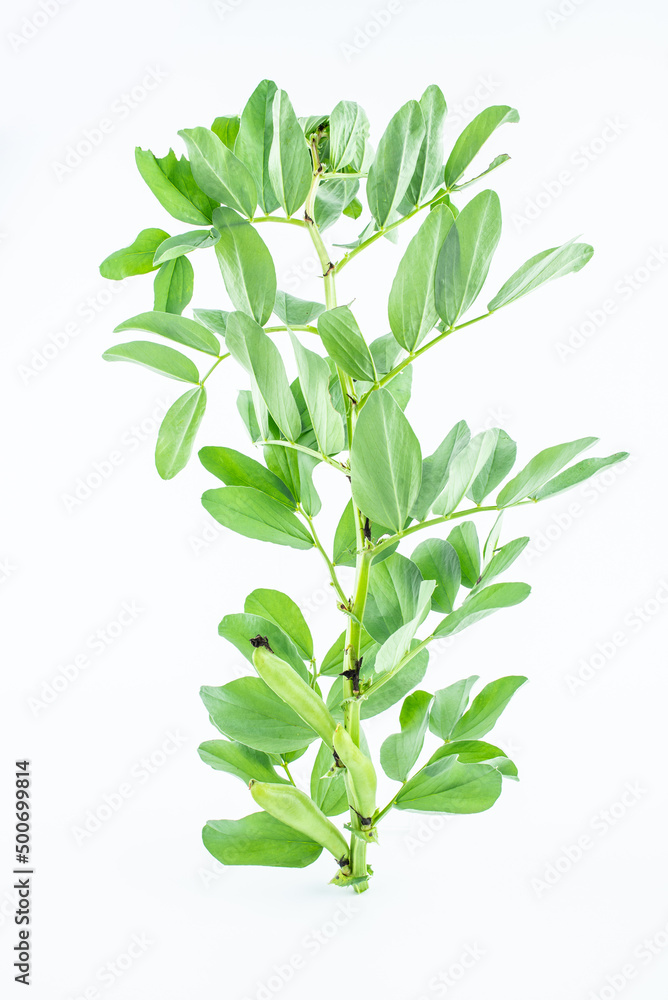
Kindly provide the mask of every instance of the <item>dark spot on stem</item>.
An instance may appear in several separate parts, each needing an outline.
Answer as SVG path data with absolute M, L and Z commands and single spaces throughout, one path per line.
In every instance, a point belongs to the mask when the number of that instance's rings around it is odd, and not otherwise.
M 263 647 L 273 653 L 274 652 L 270 645 L 267 636 L 258 635 L 253 638 L 249 640 L 251 644 L 254 648 L 259 648 Z
M 363 531 L 365 539 L 370 542 L 372 541 L 371 532 L 371 528 L 369 518 L 365 518 L 365 522 Z

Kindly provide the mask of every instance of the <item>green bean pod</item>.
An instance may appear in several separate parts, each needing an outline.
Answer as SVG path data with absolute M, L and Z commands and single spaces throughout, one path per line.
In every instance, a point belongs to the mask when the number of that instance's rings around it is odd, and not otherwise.
M 352 798 L 352 805 L 362 820 L 370 820 L 376 810 L 376 795 L 377 779 L 375 769 L 371 760 L 354 742 L 343 726 L 338 725 L 335 730 L 333 740 L 334 749 L 336 753 L 346 767 L 346 783 Z M 370 822 L 362 826 L 370 827 Z
M 278 657 L 264 645 L 257 645 L 252 656 L 254 666 L 258 674 L 272 690 L 298 714 L 321 738 L 328 746 L 332 746 L 333 736 L 336 726 L 336 722 L 318 693 L 305 682 L 290 665 Z
M 249 784 L 251 794 L 258 805 L 275 818 L 320 844 L 330 852 L 342 867 L 348 864 L 349 846 L 343 835 L 323 813 L 308 795 L 292 785 L 269 783 L 251 780 Z

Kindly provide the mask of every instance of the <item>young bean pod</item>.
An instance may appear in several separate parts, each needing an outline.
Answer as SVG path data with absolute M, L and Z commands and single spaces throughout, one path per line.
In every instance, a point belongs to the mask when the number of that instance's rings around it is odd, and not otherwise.
M 330 852 L 342 867 L 348 864 L 349 847 L 343 835 L 322 812 L 309 796 L 292 785 L 269 783 L 251 780 L 249 784 L 251 794 L 258 805 L 275 818 L 320 844 Z
M 264 643 L 255 647 L 252 658 L 256 671 L 269 687 L 301 717 L 321 738 L 328 746 L 332 746 L 333 736 L 336 726 L 336 722 L 318 693 L 309 686 L 290 665 L 278 657 Z
M 346 767 L 346 782 L 353 808 L 360 818 L 363 833 L 370 834 L 365 839 L 375 840 L 375 831 L 372 831 L 370 820 L 376 810 L 376 795 L 377 779 L 375 769 L 370 758 L 359 749 L 343 726 L 338 725 L 334 733 L 333 744 L 336 753 Z

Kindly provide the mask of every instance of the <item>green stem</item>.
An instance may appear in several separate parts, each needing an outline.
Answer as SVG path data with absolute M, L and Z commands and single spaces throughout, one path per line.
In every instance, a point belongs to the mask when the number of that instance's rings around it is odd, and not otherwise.
M 429 206 L 435 201 L 442 196 L 443 192 L 440 189 L 434 197 L 422 205 L 418 206 L 406 215 L 398 219 L 394 222 L 382 227 L 356 247 L 346 253 L 342 259 L 336 264 L 335 269 L 337 273 L 351 260 L 374 242 L 404 223 Z
M 330 559 L 317 534 L 314 523 L 314 518 L 308 514 L 301 508 L 299 508 L 301 513 L 308 522 L 313 538 L 316 547 L 321 554 L 327 566 L 330 575 L 331 581 L 338 595 L 341 602 L 347 609 L 349 606 L 349 600 L 342 588 L 333 563 Z
M 264 222 L 270 222 L 294 225 L 304 228 L 306 224 L 303 220 L 285 217 L 264 215 L 265 216 L 256 216 L 249 220 L 252 224 Z
M 295 781 L 292 776 L 287 763 L 282 759 L 282 765 L 291 784 L 296 787 Z
M 264 327 L 265 332 L 269 333 L 285 331 L 290 331 L 307 332 L 315 334 L 318 334 L 317 328 L 309 325 L 294 325 L 290 326 L 280 326 Z
M 321 452 L 316 451 L 307 447 L 285 440 L 262 440 L 262 446 L 277 446 L 301 452 L 316 458 L 325 463 L 348 475 L 348 469 L 339 462 Z
M 199 384 L 203 386 L 206 381 L 212 373 L 217 367 L 221 362 L 230 356 L 229 352 L 221 356 L 220 356 L 201 380 Z
M 361 172 L 345 172 L 334 171 L 321 174 L 321 180 L 326 180 L 334 178 L 353 179 L 366 178 L 369 174 Z
M 461 511 L 457 511 L 415 524 L 399 531 L 375 545 L 373 551 L 374 557 L 399 540 L 425 528 L 435 526 L 456 519 L 482 512 L 497 512 L 519 506 L 537 502 L 530 499 L 510 504 L 505 507 L 500 507 L 496 505 L 484 506 L 478 506 Z
M 358 412 L 363 407 L 371 393 L 386 385 L 419 357 L 438 344 L 451 334 L 479 322 L 492 314 L 488 312 L 456 326 L 447 329 L 418 349 L 409 353 L 407 357 L 362 395 L 358 403 Z

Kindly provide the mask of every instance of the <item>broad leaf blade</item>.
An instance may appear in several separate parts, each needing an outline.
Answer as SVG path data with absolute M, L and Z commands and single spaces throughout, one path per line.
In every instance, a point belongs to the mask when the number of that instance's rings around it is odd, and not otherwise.
M 329 369 L 326 362 L 319 355 L 304 348 L 295 336 L 290 334 L 296 358 L 300 384 L 317 441 L 322 452 L 327 455 L 335 455 L 345 447 L 345 432 L 341 416 L 334 407 L 329 391 Z
M 396 210 L 403 198 L 414 173 L 425 132 L 425 126 L 422 111 L 418 102 L 413 100 L 406 103 L 392 118 L 379 142 L 374 161 L 369 169 L 366 192 L 370 210 L 379 228 L 384 227 L 397 214 Z
M 154 263 L 159 265 L 182 256 L 195 250 L 214 246 L 218 239 L 218 234 L 215 230 L 203 229 L 198 229 L 166 239 L 157 247 L 154 258 Z
M 235 308 L 251 316 L 261 325 L 265 324 L 273 311 L 276 293 L 276 273 L 272 257 L 266 245 L 253 226 L 231 209 L 222 207 L 214 212 L 214 224 L 220 233 L 215 249 L 226 289 Z
M 277 208 L 279 203 L 271 185 L 269 174 L 269 157 L 273 135 L 273 102 L 277 87 L 273 81 L 263 80 L 252 93 L 241 114 L 239 130 L 234 147 L 235 155 L 247 166 L 255 181 L 259 203 L 265 213 L 269 214 Z
M 447 107 L 443 93 L 437 85 L 430 85 L 424 92 L 419 101 L 425 124 L 425 136 L 422 142 L 415 170 L 406 194 L 406 201 L 415 207 L 424 204 L 443 182 L 443 138 Z
M 288 489 L 278 476 L 255 460 L 233 449 L 221 447 L 205 447 L 200 450 L 199 457 L 203 466 L 228 486 L 244 486 L 254 488 L 281 502 L 290 508 L 295 509 L 294 500 Z
M 301 299 L 281 290 L 277 290 L 273 311 L 287 327 L 304 326 L 311 324 L 327 307 L 321 303 Z
M 629 458 L 629 452 L 620 452 L 604 458 L 598 458 L 586 459 L 565 470 L 554 478 L 550 480 L 533 494 L 535 500 L 539 501 L 549 497 L 553 497 L 589 479 L 603 469 Z
M 498 195 L 490 190 L 482 192 L 469 202 L 459 214 L 448 232 L 438 258 L 435 279 L 435 302 L 439 315 L 447 326 L 453 326 L 475 301 L 482 289 L 501 234 L 501 213 Z
M 309 660 L 313 659 L 313 640 L 308 626 L 301 610 L 298 606 L 288 595 L 276 590 L 260 588 L 253 591 L 246 599 L 244 606 L 245 613 L 259 615 L 273 622 L 283 630 L 294 643 L 302 657 Z M 277 653 L 280 657 L 284 658 L 281 654 Z
M 381 746 L 380 759 L 384 771 L 391 779 L 403 782 L 407 780 L 410 771 L 416 762 L 422 749 L 429 719 L 429 709 L 433 699 L 432 695 L 424 691 L 416 691 L 404 700 L 400 716 L 401 733 L 389 736 Z
M 493 106 L 483 110 L 467 125 L 457 140 L 445 166 L 445 182 L 447 188 L 451 188 L 461 177 L 464 172 L 486 141 L 496 129 L 506 122 L 519 122 L 519 115 L 516 110 L 508 106 Z
M 159 429 L 155 455 L 156 468 L 161 478 L 170 479 L 177 475 L 187 464 L 193 448 L 197 432 L 203 418 L 206 407 L 206 391 L 202 385 L 190 390 L 178 399 L 167 412 Z
M 451 740 L 453 729 L 467 708 L 470 692 L 475 682 L 479 679 L 478 675 L 472 675 L 435 692 L 433 705 L 430 713 L 429 728 L 433 734 L 446 741 Z
M 190 302 L 193 296 L 194 274 L 192 265 L 186 257 L 179 257 L 162 265 L 155 276 L 154 285 L 154 311 L 169 312 L 180 316 L 184 309 Z
M 420 228 L 410 242 L 401 260 L 391 288 L 388 304 L 388 315 L 391 330 L 398 343 L 408 351 L 413 351 L 438 322 L 439 318 L 435 303 L 434 285 L 437 261 L 446 236 L 455 218 L 447 205 L 439 205 L 430 212 Z
M 330 163 L 333 171 L 340 171 L 347 167 L 354 171 L 360 171 L 363 164 L 370 127 L 368 119 L 363 109 L 355 102 L 342 100 L 336 105 L 330 116 L 329 130 L 330 150 Z
M 514 606 L 522 602 L 528 597 L 531 590 L 530 586 L 523 583 L 505 582 L 492 585 L 480 590 L 475 590 L 469 595 L 461 606 L 446 617 L 434 631 L 435 637 L 452 635 L 481 620 L 498 609 Z
M 260 635 L 267 638 L 275 654 L 297 672 L 304 680 L 308 680 L 308 673 L 304 664 L 302 654 L 293 641 L 280 624 L 257 612 L 252 612 L 247 609 L 244 613 L 226 615 L 218 625 L 218 634 L 236 647 L 248 662 L 252 663 L 253 646 L 251 640 Z
M 121 323 L 115 328 L 114 333 L 126 330 L 141 330 L 157 334 L 173 341 L 215 357 L 219 355 L 220 345 L 215 335 L 205 327 L 193 320 L 172 313 L 153 311 L 140 314 Z
M 230 486 L 206 491 L 201 499 L 205 508 L 219 523 L 247 537 L 289 546 L 300 549 L 310 549 L 313 545 L 313 539 L 302 523 L 286 508 L 285 504 L 255 489 L 248 487 Z
M 459 720 L 454 727 L 452 733 L 452 740 L 478 740 L 492 729 L 505 708 L 517 690 L 528 680 L 524 676 L 508 676 L 494 681 L 484 687 L 473 701 L 470 707 Z
M 370 396 L 358 418 L 350 458 L 353 498 L 365 516 L 396 531 L 400 531 L 419 493 L 422 461 L 419 442 L 402 411 L 388 392 L 381 389 Z
M 202 687 L 200 694 L 214 724 L 224 735 L 254 749 L 274 754 L 280 754 L 300 749 L 318 738 L 314 730 L 307 726 L 296 712 L 273 692 L 260 678 L 248 676 L 237 679 L 221 687 Z
M 464 497 L 471 484 L 489 460 L 495 445 L 496 437 L 493 431 L 484 431 L 472 438 L 468 444 L 458 452 L 449 464 L 445 487 L 432 506 L 433 512 L 438 515 L 449 514 L 455 510 Z
M 201 225 L 211 224 L 212 213 L 217 203 L 201 190 L 194 180 L 190 164 L 185 157 L 177 159 L 172 149 L 165 157 L 158 158 L 151 152 L 137 147 L 135 151 L 136 164 L 141 175 L 162 206 L 176 219 L 190 224 Z
M 272 187 L 287 216 L 291 217 L 304 203 L 309 191 L 313 175 L 311 159 L 304 135 L 288 96 L 284 90 L 278 90 L 273 99 L 273 135 L 268 164 Z
M 522 297 L 548 281 L 581 270 L 591 258 L 594 251 L 592 246 L 571 240 L 564 245 L 546 250 L 532 257 L 509 278 L 487 306 L 490 312 L 500 308 Z
M 436 587 L 431 598 L 432 609 L 447 614 L 452 611 L 461 583 L 461 570 L 459 556 L 449 541 L 433 538 L 424 541 L 418 545 L 411 555 L 411 559 L 418 567 L 424 579 L 435 581 Z
M 313 863 L 320 855 L 323 849 L 321 845 L 277 820 L 265 812 L 258 812 L 238 820 L 226 820 L 208 821 L 203 830 L 203 844 L 214 858 L 224 865 L 244 865 L 303 868 Z
M 202 127 L 180 130 L 178 134 L 183 137 L 188 149 L 194 179 L 204 192 L 212 198 L 250 218 L 254 214 L 257 203 L 257 193 L 254 179 L 246 167 L 219 138 L 214 132 Z
M 154 255 L 157 248 L 169 236 L 164 230 L 154 228 L 142 230 L 132 244 L 109 255 L 100 265 L 100 273 L 102 277 L 113 280 L 121 280 L 129 276 L 144 274 L 156 270 L 159 265 L 154 262 Z
M 247 785 L 250 780 L 254 780 L 280 784 L 287 783 L 287 779 L 279 776 L 272 765 L 271 758 L 266 754 L 234 741 L 222 740 L 210 740 L 203 743 L 199 746 L 198 751 L 201 760 L 216 770 L 223 771 L 240 778 Z
M 373 359 L 354 316 L 348 306 L 344 305 L 327 310 L 318 317 L 317 328 L 328 354 L 342 370 L 356 379 L 373 381 L 376 377 Z
M 516 457 L 517 445 L 503 429 L 494 428 L 495 440 L 493 450 L 484 466 L 470 485 L 466 495 L 478 505 L 503 481 L 513 467 Z
M 197 368 L 191 360 L 176 350 L 163 345 L 140 341 L 115 346 L 104 352 L 103 359 L 109 361 L 126 361 L 135 363 L 163 375 L 180 381 L 198 384 L 200 380 Z
M 448 541 L 455 550 L 459 559 L 461 570 L 461 584 L 470 589 L 475 586 L 480 575 L 480 546 L 476 527 L 473 521 L 467 521 L 455 526 L 448 536 Z
M 451 430 L 433 454 L 424 459 L 422 465 L 422 477 L 420 489 L 417 499 L 409 514 L 420 522 L 426 518 L 433 504 L 443 491 L 448 478 L 451 465 L 459 453 L 467 447 L 471 439 L 470 430 L 465 421 L 460 421 Z
M 487 764 L 463 764 L 451 757 L 427 766 L 411 779 L 400 791 L 395 804 L 396 808 L 432 812 L 467 814 L 485 811 L 493 805 L 501 793 L 502 779 L 499 771 Z
M 545 449 L 537 454 L 501 491 L 497 497 L 497 506 L 502 507 L 508 506 L 527 497 L 531 497 L 575 457 L 598 441 L 597 437 L 587 437 Z

